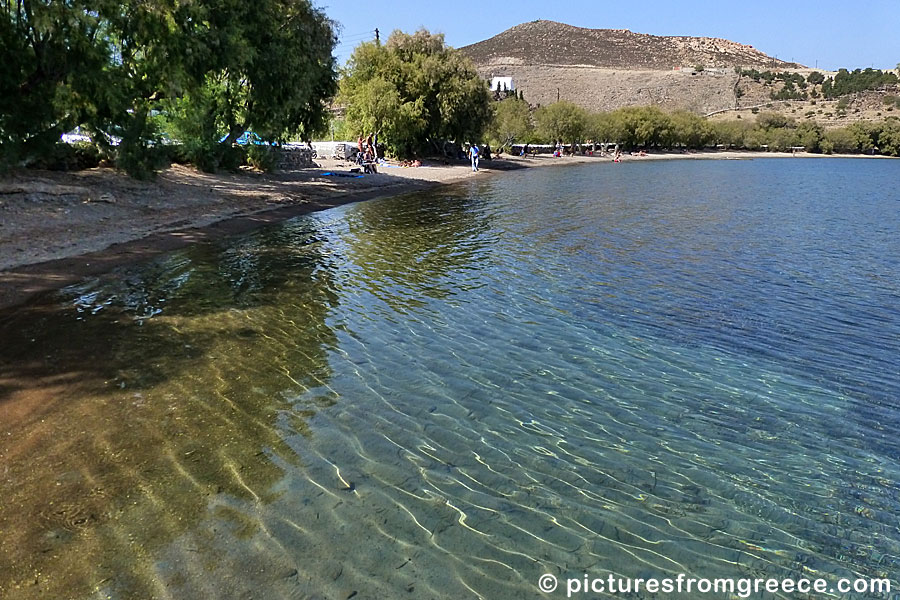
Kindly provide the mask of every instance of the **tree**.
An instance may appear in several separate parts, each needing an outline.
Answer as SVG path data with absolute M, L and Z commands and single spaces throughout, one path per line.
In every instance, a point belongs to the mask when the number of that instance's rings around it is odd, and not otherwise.
M 489 129 L 491 140 L 500 148 L 512 146 L 518 140 L 523 140 L 530 136 L 533 130 L 530 107 L 526 102 L 515 97 L 511 97 L 495 104 L 493 117 Z
M 857 122 L 848 126 L 847 129 L 855 136 L 856 142 L 856 148 L 863 152 L 867 152 L 873 150 L 878 143 L 881 127 L 875 123 Z
M 190 21 L 208 24 L 194 38 L 186 41 L 193 44 L 192 61 L 186 66 L 194 75 L 187 88 L 169 107 L 174 119 L 177 136 L 192 140 L 194 159 L 214 170 L 235 140 L 247 130 L 252 130 L 266 140 L 278 142 L 294 137 L 309 139 L 325 130 L 329 119 L 328 102 L 337 91 L 337 73 L 332 51 L 336 43 L 334 25 L 321 10 L 315 8 L 306 0 L 261 0 L 251 3 L 235 0 L 206 1 L 193 4 L 195 12 Z
M 878 138 L 879 147 L 882 154 L 892 156 L 896 156 L 900 155 L 900 120 L 893 118 L 889 118 L 884 122 Z
M 746 147 L 745 136 L 750 127 L 749 123 L 742 121 L 732 120 L 720 121 L 710 123 L 711 127 L 711 136 L 716 143 L 724 146 L 726 150 L 733 147 Z
M 669 115 L 656 106 L 643 106 L 641 107 L 627 107 L 619 109 L 613 112 L 613 116 L 618 122 L 620 134 L 620 141 L 628 148 L 642 147 L 658 147 L 672 141 L 671 135 L 672 123 Z
M 341 81 L 339 101 L 347 106 L 347 121 L 350 128 L 360 134 L 379 132 L 391 153 L 401 157 L 431 150 L 444 151 L 444 141 L 466 142 L 480 140 L 491 117 L 491 100 L 489 90 L 477 73 L 469 58 L 445 44 L 443 35 L 421 30 L 411 35 L 395 30 L 385 45 L 369 42 L 356 47 Z
M 573 148 L 584 140 L 588 122 L 588 114 L 584 109 L 570 102 L 564 100 L 540 108 L 535 112 L 536 129 L 539 136 L 545 140 L 554 143 L 571 143 Z
M 757 126 L 763 129 L 775 129 L 789 127 L 793 127 L 794 123 L 793 119 L 779 113 L 765 112 L 758 114 L 756 122 L 757 120 Z
M 673 112 L 670 116 L 671 127 L 669 131 L 668 139 L 664 141 L 666 146 L 672 147 L 676 144 L 682 144 L 690 148 L 702 148 L 711 136 L 707 122 L 701 117 L 696 114 L 681 110 Z
M 261 0 L 251 3 L 234 0 L 125 0 L 117 3 L 110 0 L 22 0 L 0 4 L 0 37 L 4 50 L 4 70 L 0 76 L 0 137 L 6 162 L 22 162 L 75 126 L 85 126 L 97 143 L 116 157 L 117 164 L 136 177 L 152 175 L 161 141 L 161 114 L 170 114 L 191 142 L 215 146 L 222 135 L 226 135 L 226 147 L 249 126 L 270 139 L 282 139 L 291 133 L 313 130 L 325 123 L 327 101 L 336 90 L 336 74 L 332 50 L 336 42 L 332 23 L 306 0 Z
M 825 79 L 824 75 L 820 72 L 816 71 L 812 71 L 807 77 L 807 82 L 814 85 L 823 83 Z
M 82 123 L 95 110 L 89 96 L 102 78 L 102 71 L 111 53 L 102 18 L 92 7 L 100 3 L 83 0 L 56 2 L 22 0 L 0 4 L 0 47 L 2 51 L 2 69 L 0 73 L 0 167 L 26 163 L 51 151 L 63 133 Z
M 595 143 L 605 144 L 610 143 L 618 143 L 621 136 L 621 122 L 616 117 L 615 113 L 603 112 L 588 116 L 587 137 Z
M 807 152 L 818 152 L 820 149 L 820 144 L 824 136 L 824 129 L 819 125 L 811 121 L 806 121 L 799 124 L 796 129 L 799 145 L 804 146 Z
M 826 131 L 820 145 L 821 150 L 826 154 L 830 154 L 835 151 L 840 153 L 853 152 L 858 150 L 858 140 L 856 135 L 848 128 L 837 128 Z

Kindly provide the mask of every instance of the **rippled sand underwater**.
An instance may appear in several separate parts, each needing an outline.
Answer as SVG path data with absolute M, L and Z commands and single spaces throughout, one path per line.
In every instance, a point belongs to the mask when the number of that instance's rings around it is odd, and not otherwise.
M 652 577 L 885 577 L 900 581 L 898 394 L 900 390 L 900 268 L 897 231 L 896 162 L 764 161 L 590 166 L 525 172 L 433 192 L 341 207 L 220 244 L 197 247 L 84 284 L 0 317 L 0 596 L 14 598 L 397 598 L 535 598 L 540 575 Z

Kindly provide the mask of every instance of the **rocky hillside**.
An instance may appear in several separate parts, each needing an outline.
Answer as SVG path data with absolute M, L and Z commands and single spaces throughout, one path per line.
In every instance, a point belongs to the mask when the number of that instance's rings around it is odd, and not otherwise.
M 649 35 L 618 29 L 587 29 L 544 20 L 518 25 L 487 40 L 460 49 L 482 67 L 517 64 L 524 65 L 590 66 L 603 68 L 670 71 L 677 67 L 702 65 L 706 67 L 732 68 L 736 66 L 761 69 L 785 69 L 804 68 L 798 64 L 777 60 L 750 46 L 718 38 Z
M 494 77 L 512 77 L 515 87 L 533 105 L 549 104 L 561 99 L 571 101 L 592 111 L 607 111 L 629 105 L 656 105 L 668 110 L 684 109 L 701 114 L 733 109 L 769 91 L 741 82 L 743 101 L 737 95 L 738 78 L 733 67 L 779 70 L 803 69 L 801 65 L 779 61 L 751 47 L 722 39 L 685 37 L 668 37 L 634 33 L 626 30 L 586 29 L 549 21 L 535 21 L 514 27 L 490 39 L 460 49 L 474 60 L 480 74 L 486 79 Z

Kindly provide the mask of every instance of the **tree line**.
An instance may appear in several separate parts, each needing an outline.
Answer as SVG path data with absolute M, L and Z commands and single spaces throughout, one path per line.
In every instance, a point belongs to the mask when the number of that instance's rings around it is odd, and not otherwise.
M 823 73 L 816 71 L 811 72 L 805 78 L 802 74 L 786 71 L 759 71 L 755 69 L 745 69 L 735 68 L 738 75 L 749 78 L 758 83 L 762 82 L 771 83 L 779 81 L 784 82 L 781 89 L 770 93 L 771 98 L 777 100 L 804 100 L 821 96 L 827 99 L 832 99 L 864 91 L 888 88 L 897 85 L 900 80 L 894 71 L 868 68 L 851 71 L 842 68 L 833 76 L 826 77 Z M 821 93 L 816 89 L 816 85 L 820 86 Z
M 334 102 L 346 111 L 340 130 L 343 137 L 378 135 L 381 146 L 397 158 L 449 153 L 466 143 L 488 141 L 496 147 L 509 147 L 516 142 L 556 142 L 577 146 L 588 140 L 618 143 L 626 148 L 701 148 L 714 146 L 783 149 L 799 145 L 818 152 L 878 150 L 897 155 L 898 120 L 826 131 L 812 122 L 799 123 L 776 115 L 761 115 L 754 121 L 710 121 L 687 111 L 666 112 L 654 106 L 628 107 L 611 112 L 591 113 L 566 101 L 534 109 L 516 93 L 498 102 L 469 59 L 424 29 L 412 34 L 395 31 L 387 40 L 361 43 L 340 72 L 335 64 L 336 25 L 307 0 L 201 0 L 183 1 L 161 0 L 0 0 L 0 42 L 5 60 L 0 68 L 0 166 L 45 165 L 81 152 L 90 160 L 106 157 L 134 177 L 147 177 L 173 159 L 188 161 L 205 170 L 237 167 L 249 153 L 233 144 L 248 129 L 265 141 L 309 140 L 328 129 Z M 871 70 L 843 72 L 826 81 L 820 72 L 808 75 L 747 71 L 740 74 L 802 87 L 829 84 L 834 92 L 888 81 L 889 76 Z M 87 133 L 93 143 L 81 148 L 59 143 L 61 135 L 78 128 Z
M 755 120 L 712 121 L 687 111 L 666 112 L 655 106 L 626 107 L 609 112 L 592 113 L 570 102 L 562 101 L 533 110 L 523 101 L 513 97 L 497 103 L 486 136 L 496 148 L 510 148 L 513 144 L 536 143 L 563 144 L 575 149 L 589 143 L 616 143 L 626 149 L 699 149 L 717 147 L 740 149 L 782 151 L 801 146 L 810 152 L 876 152 L 892 156 L 900 156 L 900 118 L 890 117 L 878 123 L 858 122 L 847 127 L 827 130 L 820 125 L 810 121 L 800 122 L 776 113 L 759 113 Z
M 0 0 L 0 45 L 3 61 L 0 77 L 0 168 L 51 161 L 67 148 L 60 144 L 61 135 L 78 127 L 88 133 L 96 149 L 134 177 L 146 177 L 168 160 L 167 137 L 175 136 L 184 144 L 178 150 L 185 158 L 209 170 L 235 160 L 232 142 L 250 128 L 266 139 L 282 140 L 294 135 L 309 135 L 325 126 L 329 116 L 327 103 L 336 91 L 337 73 L 333 50 L 337 41 L 334 24 L 307 0 L 195 0 L 189 3 L 160 0 Z

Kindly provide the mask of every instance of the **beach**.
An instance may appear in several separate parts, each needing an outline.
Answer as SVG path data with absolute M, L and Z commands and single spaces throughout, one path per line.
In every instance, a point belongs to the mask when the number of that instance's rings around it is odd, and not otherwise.
M 484 162 L 476 175 L 465 161 L 427 161 L 420 167 L 403 167 L 390 160 L 376 175 L 350 176 L 351 163 L 334 159 L 317 159 L 317 167 L 271 175 L 255 172 L 208 174 L 189 167 L 174 164 L 149 182 L 137 181 L 106 167 L 71 173 L 20 170 L 0 181 L 0 308 L 17 305 L 37 294 L 108 272 L 119 265 L 137 262 L 186 245 L 245 232 L 267 224 L 357 201 L 401 194 L 517 169 L 609 161 L 611 156 L 517 157 L 505 156 Z M 622 155 L 622 161 L 815 157 L 828 158 L 822 154 L 732 151 L 650 153 L 646 156 Z

